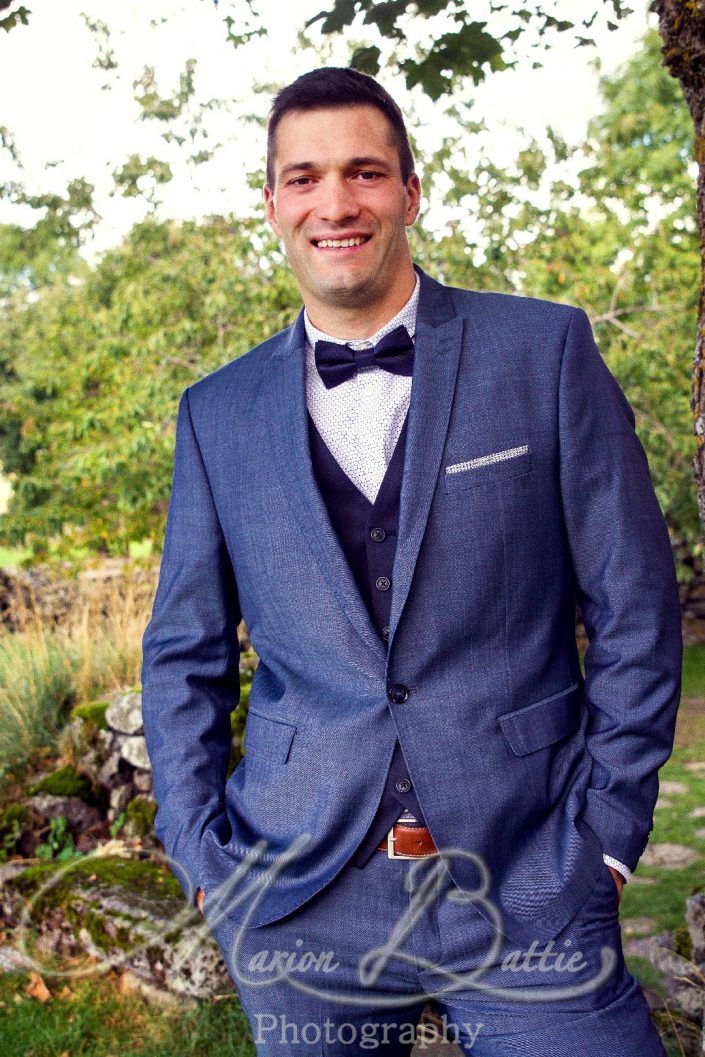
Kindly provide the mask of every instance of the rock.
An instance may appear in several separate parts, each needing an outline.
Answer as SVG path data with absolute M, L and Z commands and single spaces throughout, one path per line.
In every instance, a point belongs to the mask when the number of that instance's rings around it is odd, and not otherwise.
M 675 843 L 664 842 L 648 845 L 640 860 L 645 866 L 656 866 L 666 868 L 675 868 L 691 864 L 699 858 L 698 853 L 692 849 Z
M 23 956 L 21 952 L 10 946 L 0 946 L 0 972 L 7 972 L 30 969 L 32 963 Z
M 655 805 L 654 810 L 658 810 L 670 808 L 673 806 L 673 802 L 667 798 L 659 796 Z
M 111 790 L 110 797 L 110 806 L 108 812 L 108 818 L 109 822 L 113 822 L 126 808 L 133 796 L 133 792 L 129 785 L 120 785 Z
M 153 832 L 154 822 L 157 807 L 154 800 L 146 794 L 139 794 L 130 800 L 126 810 L 125 834 L 133 838 L 145 838 Z
M 146 739 L 142 736 L 136 735 L 126 739 L 121 749 L 121 754 L 122 758 L 135 767 L 144 770 L 151 770 L 151 763 L 147 752 Z
M 101 825 L 102 818 L 99 808 L 88 804 L 80 797 L 72 796 L 61 796 L 45 793 L 34 795 L 28 798 L 28 802 L 41 817 L 49 819 L 65 816 L 71 829 L 75 831 L 81 831 Z
M 644 958 L 650 961 L 654 936 L 645 936 L 647 937 L 631 938 L 626 940 L 623 945 L 625 954 L 629 956 L 636 956 Z
M 696 963 L 705 965 L 705 893 L 698 893 L 688 897 L 686 901 L 686 922 L 693 949 L 693 959 Z
M 705 761 L 689 761 L 684 764 L 684 768 L 698 775 L 705 775 Z
M 149 793 L 152 791 L 153 781 L 153 776 L 151 771 L 136 769 L 133 778 L 133 783 L 136 790 L 141 793 Z
M 705 827 L 699 828 L 694 831 L 694 836 L 698 839 L 705 840 Z
M 142 721 L 142 713 L 141 694 L 132 692 L 120 696 L 111 703 L 106 711 L 106 721 L 112 730 L 129 735 L 134 735 L 142 732 L 143 728 Z
M 639 874 L 633 874 L 630 882 L 628 883 L 631 885 L 651 886 L 656 884 L 656 879 L 652 877 L 642 876 L 637 875 Z
M 668 796 L 684 794 L 688 792 L 688 787 L 685 783 L 671 780 L 664 780 L 659 783 L 659 790 Z
M 622 924 L 622 931 L 623 935 L 628 937 L 642 935 L 649 935 L 654 933 L 656 929 L 656 921 L 652 918 L 644 916 L 642 917 L 626 918 Z
M 99 770 L 97 775 L 99 783 L 110 788 L 114 783 L 114 779 L 119 775 L 119 767 L 121 758 L 121 747 L 118 747 L 109 755 Z
M 673 948 L 673 935 L 669 933 L 661 933 L 655 936 L 629 941 L 625 949 L 630 954 L 645 957 L 661 974 L 668 993 L 668 1003 L 697 1023 L 702 1023 L 704 991 L 699 976 L 699 970 L 687 959 L 678 954 Z
M 705 818 L 705 806 L 703 806 L 694 808 L 689 814 L 689 817 L 695 819 Z
M 199 999 L 233 991 L 233 984 L 219 948 L 198 910 L 188 905 L 176 878 L 163 862 L 92 855 L 68 864 L 42 863 L 25 869 L 7 881 L 15 909 L 12 922 L 19 937 L 22 908 L 27 908 L 33 928 L 39 931 L 37 950 L 75 955 L 86 953 L 132 975 L 160 993 Z
M 8 880 L 25 870 L 29 864 L 27 860 L 22 859 L 12 860 L 5 863 L 0 864 L 0 890 Z

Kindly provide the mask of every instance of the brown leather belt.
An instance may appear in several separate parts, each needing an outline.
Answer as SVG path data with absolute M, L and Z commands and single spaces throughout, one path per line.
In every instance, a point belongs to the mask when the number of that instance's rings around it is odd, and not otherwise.
M 378 850 L 386 852 L 389 858 L 422 858 L 437 855 L 438 851 L 433 840 L 429 829 L 425 826 L 406 823 L 395 823 L 378 846 Z

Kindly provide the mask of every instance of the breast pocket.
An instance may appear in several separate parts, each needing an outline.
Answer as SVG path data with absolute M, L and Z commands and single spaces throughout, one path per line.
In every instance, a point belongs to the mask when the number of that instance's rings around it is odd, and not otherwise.
M 530 473 L 532 466 L 532 454 L 527 443 L 459 461 L 446 465 L 444 471 L 444 483 L 446 491 L 454 491 L 503 481 Z

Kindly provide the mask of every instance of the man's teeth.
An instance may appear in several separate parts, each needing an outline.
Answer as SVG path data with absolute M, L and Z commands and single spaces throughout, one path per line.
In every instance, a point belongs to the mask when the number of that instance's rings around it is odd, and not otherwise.
M 355 238 L 336 240 L 330 239 L 317 241 L 317 246 L 320 248 L 337 248 L 355 246 L 360 245 L 367 240 L 363 237 L 357 237 Z

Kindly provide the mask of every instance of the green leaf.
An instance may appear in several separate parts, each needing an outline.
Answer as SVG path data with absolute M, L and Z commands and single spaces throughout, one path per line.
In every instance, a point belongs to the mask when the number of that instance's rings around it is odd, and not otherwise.
M 355 69 L 373 76 L 379 72 L 380 66 L 380 57 L 381 53 L 378 47 L 372 46 L 358 48 L 353 53 L 350 60 L 350 66 Z

